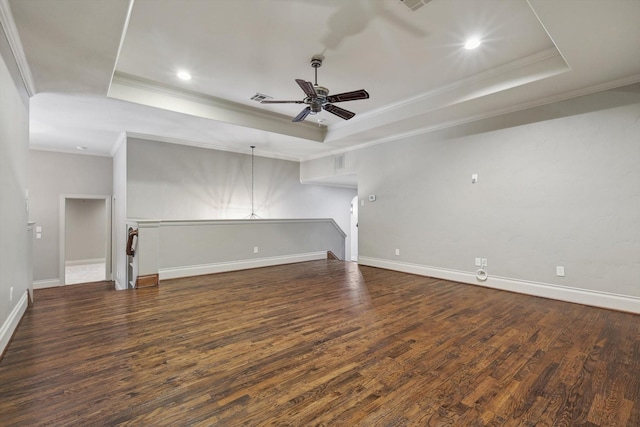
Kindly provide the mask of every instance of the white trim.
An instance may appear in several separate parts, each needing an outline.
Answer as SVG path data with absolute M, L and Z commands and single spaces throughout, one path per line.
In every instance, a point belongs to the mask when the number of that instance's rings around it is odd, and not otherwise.
M 115 142 L 108 156 L 113 158 L 120 148 L 127 140 L 127 133 L 125 132 L 121 132 Z
M 485 111 L 444 122 L 435 123 L 424 127 L 402 132 L 346 147 L 307 156 L 300 156 L 299 163 L 329 157 L 360 150 L 386 143 L 402 140 L 451 128 L 482 120 L 489 119 L 548 105 L 597 93 L 622 87 L 640 82 L 640 73 L 614 80 L 542 98 L 530 100 L 517 104 L 491 110 Z
M 290 116 L 211 96 L 183 90 L 174 87 L 124 73 L 115 72 L 106 97 L 125 101 L 134 102 L 158 108 L 168 109 L 172 111 L 236 125 L 246 126 L 263 131 L 271 132 L 310 141 L 323 142 L 326 134 L 326 128 L 316 126 L 310 122 L 302 123 L 293 123 Z
M 167 96 L 215 108 L 279 122 L 288 126 L 299 129 L 301 128 L 305 129 L 305 133 L 311 135 L 305 137 L 316 142 L 323 142 L 325 129 L 309 122 L 302 122 L 297 125 L 292 126 L 290 116 L 279 113 L 275 113 L 264 109 L 247 105 L 221 98 L 196 92 L 189 91 L 126 73 L 116 71 L 113 76 L 111 87 L 119 85 L 125 87 L 129 87 L 163 96 Z M 116 96 L 111 96 L 111 88 L 107 96 L 112 98 L 121 99 Z
M 340 227 L 333 218 L 292 218 L 290 219 L 222 219 L 218 220 L 214 219 L 208 220 L 176 220 L 126 219 L 127 225 L 131 225 L 138 228 L 178 227 L 188 226 L 227 225 L 247 225 L 248 223 L 255 224 L 280 224 L 303 223 L 329 223 L 344 237 L 348 236 Z
M 468 272 L 421 265 L 360 256 L 358 260 L 358 264 L 431 277 L 513 292 L 580 304 L 640 314 L 640 297 L 625 295 L 538 282 L 515 279 L 488 275 L 487 281 L 478 281 L 475 272 Z
M 29 96 L 30 97 L 34 96 L 37 92 L 36 87 L 24 50 L 11 10 L 8 0 L 0 0 L 0 22 L 3 28 L 8 42 L 15 59 L 17 65 L 22 79 Z
M 38 280 L 33 282 L 33 289 L 42 289 L 61 286 L 60 285 L 60 280 L 58 279 L 48 279 L 44 280 Z
M 115 290 L 127 290 L 127 286 L 120 283 L 120 282 L 117 278 L 115 281 Z
M 210 274 L 233 271 L 271 266 L 318 260 L 327 258 L 327 252 L 320 252 L 308 253 L 253 259 L 198 265 L 158 269 L 160 280 L 194 276 Z
M 119 61 L 121 55 L 121 51 L 128 31 L 129 26 L 134 5 L 134 0 L 129 0 L 129 4 L 126 16 L 121 34 L 119 43 L 118 48 L 115 59 L 113 62 L 113 68 L 111 73 L 111 77 L 109 81 L 109 87 L 107 93 L 109 92 L 114 76 L 116 72 L 116 67 Z
M 250 151 L 244 148 L 220 145 L 212 142 L 201 142 L 179 138 L 174 138 L 166 136 L 139 133 L 130 131 L 126 131 L 126 138 L 133 138 L 145 140 L 153 142 L 157 142 L 189 146 L 220 151 L 227 152 L 250 155 Z M 269 151 L 268 152 L 263 146 L 261 150 L 256 150 L 255 155 L 256 157 L 260 157 L 277 159 L 298 162 L 301 157 Z M 118 151 L 114 149 L 112 152 Z
M 24 314 L 28 306 L 28 291 L 25 291 L 18 302 L 13 309 L 4 323 L 0 328 L 0 354 L 3 354 L 12 336 Z
M 359 114 L 359 120 L 363 120 L 367 118 L 374 118 L 381 115 L 388 115 L 391 111 L 404 108 L 409 108 L 414 109 L 415 105 L 424 101 L 442 94 L 459 91 L 475 84 L 488 81 L 493 82 L 502 75 L 530 67 L 534 65 L 548 61 L 555 58 L 562 58 L 562 62 L 565 67 L 557 70 L 553 70 L 553 74 L 557 74 L 568 71 L 570 68 L 558 50 L 554 47 L 513 61 L 455 81 L 446 85 L 437 88 L 397 102 L 386 105 L 376 110 L 361 114 Z M 344 121 L 331 126 L 331 130 L 343 128 L 349 126 L 348 122 Z M 455 104 L 476 98 L 466 96 L 457 101 L 452 104 Z M 518 78 L 519 83 L 516 87 L 524 84 L 522 78 Z M 507 79 L 502 81 L 509 81 L 508 76 Z M 539 80 L 537 77 L 533 82 Z M 445 106 L 453 105 L 449 103 Z
M 71 148 L 55 147 L 47 146 L 35 145 L 30 142 L 29 149 L 39 151 L 59 153 L 68 154 L 72 154 L 80 156 L 84 156 L 103 157 L 109 158 L 114 157 L 108 153 L 96 152 L 90 149 L 85 151 L 80 151 L 76 148 Z
M 97 259 L 91 259 L 71 260 L 65 261 L 65 265 L 66 267 L 73 266 L 78 266 L 96 264 L 101 264 L 106 263 L 106 258 L 101 258 Z

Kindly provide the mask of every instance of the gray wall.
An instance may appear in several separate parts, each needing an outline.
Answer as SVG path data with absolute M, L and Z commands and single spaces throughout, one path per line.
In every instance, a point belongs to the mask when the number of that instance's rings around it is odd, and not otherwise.
M 30 177 L 29 181 L 30 191 L 30 219 L 42 227 L 42 238 L 34 242 L 34 281 L 53 280 L 60 278 L 59 264 L 60 256 L 60 239 L 59 235 L 60 221 L 60 198 L 64 195 L 81 196 L 99 195 L 108 196 L 112 194 L 113 179 L 112 174 L 112 158 L 74 154 L 58 153 L 35 150 L 29 150 L 30 168 Z
M 389 261 L 402 269 L 402 263 L 475 274 L 475 257 L 487 258 L 489 276 L 638 297 L 640 293 L 640 98 L 640 85 L 633 85 L 446 130 L 390 142 L 346 153 L 346 169 L 357 174 L 360 201 L 372 193 L 378 197 L 375 202 L 365 201 L 359 212 L 359 253 L 361 257 Z M 324 158 L 302 163 L 301 178 L 306 179 L 331 175 L 333 158 Z M 565 266 L 566 277 L 556 277 L 556 266 Z M 471 184 L 471 174 L 478 174 L 478 183 Z
M 160 239 L 158 264 L 161 269 L 213 264 L 261 258 L 283 257 L 306 253 L 332 251 L 337 257 L 344 257 L 344 237 L 330 220 L 308 220 L 275 220 L 237 221 L 184 222 L 162 223 L 159 231 Z M 254 248 L 258 248 L 258 253 L 254 253 Z
M 102 259 L 103 262 L 106 258 L 106 231 L 107 227 L 106 202 L 102 199 L 67 199 L 65 212 L 66 216 L 65 261 L 71 264 L 85 263 L 91 261 Z
M 16 318 L 11 326 L 10 314 L 18 307 L 18 303 L 30 286 L 30 263 L 31 255 L 28 250 L 27 218 L 28 216 L 26 198 L 27 185 L 29 124 L 28 119 L 28 97 L 4 33 L 4 29 L 0 26 L 0 242 L 0 329 L 3 333 L 0 337 L 0 352 L 2 352 L 20 318 Z M 10 290 L 13 286 L 13 298 L 10 300 Z
M 127 217 L 133 219 L 191 220 L 198 219 L 246 219 L 251 213 L 251 156 L 247 155 L 130 138 L 127 142 L 127 178 L 126 201 Z M 300 218 L 332 218 L 347 235 L 350 227 L 350 202 L 357 192 L 352 189 L 300 184 L 299 163 L 295 162 L 255 156 L 254 204 L 256 215 L 265 219 Z
M 123 220 L 122 210 L 128 219 L 178 220 L 247 219 L 251 213 L 251 155 L 226 152 L 172 144 L 134 138 L 127 138 L 120 146 L 114 157 L 114 198 L 116 255 L 117 263 L 115 275 L 118 289 L 125 289 L 126 259 L 124 253 L 126 226 Z M 350 215 L 350 202 L 357 192 L 352 189 L 300 184 L 299 163 L 256 156 L 254 160 L 254 211 L 261 219 L 332 218 L 345 233 L 349 233 Z M 269 256 L 268 246 L 264 246 L 260 256 Z M 334 250 L 344 257 L 344 251 Z

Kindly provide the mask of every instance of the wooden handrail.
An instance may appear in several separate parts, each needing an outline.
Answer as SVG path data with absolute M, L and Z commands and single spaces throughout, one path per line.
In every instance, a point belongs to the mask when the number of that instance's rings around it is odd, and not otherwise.
M 138 230 L 131 227 L 129 227 L 128 233 L 128 237 L 126 249 L 126 254 L 129 256 L 134 256 L 135 252 L 133 243 L 134 237 L 138 237 Z

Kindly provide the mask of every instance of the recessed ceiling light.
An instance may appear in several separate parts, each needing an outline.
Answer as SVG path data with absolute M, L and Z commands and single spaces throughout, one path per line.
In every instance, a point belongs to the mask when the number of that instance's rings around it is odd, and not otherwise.
M 471 50 L 476 48 L 481 44 L 481 40 L 477 37 L 470 37 L 465 43 L 464 48 L 468 50 Z
M 84 146 L 77 146 L 76 149 L 79 150 L 83 151 L 88 149 L 88 147 Z
M 192 78 L 190 74 L 186 71 L 180 71 L 177 73 L 177 77 L 183 80 L 189 80 Z

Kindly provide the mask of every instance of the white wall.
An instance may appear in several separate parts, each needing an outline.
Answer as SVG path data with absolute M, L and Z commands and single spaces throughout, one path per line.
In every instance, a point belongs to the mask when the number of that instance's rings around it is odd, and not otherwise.
M 127 142 L 127 178 L 126 201 L 127 217 L 133 219 L 191 220 L 198 219 L 243 219 L 251 215 L 251 155 L 242 154 L 129 138 Z M 300 184 L 299 163 L 295 162 L 255 156 L 254 204 L 256 215 L 265 219 L 304 218 L 332 218 L 347 235 L 350 229 L 350 203 L 356 192 L 352 189 Z
M 347 153 L 346 166 L 358 176 L 359 199 L 365 200 L 370 193 L 378 196 L 375 202 L 366 201 L 359 211 L 360 262 L 401 270 L 413 271 L 475 283 L 475 257 L 487 258 L 489 279 L 486 285 L 568 299 L 599 305 L 600 300 L 609 299 L 608 306 L 621 295 L 629 297 L 618 309 L 640 310 L 640 121 L 640 85 L 634 85 L 442 131 L 394 141 Z M 332 158 L 304 162 L 301 175 L 303 179 L 329 175 Z M 565 266 L 566 277 L 556 277 L 556 266 Z M 470 182 L 474 172 L 480 178 L 475 185 Z
M 3 352 L 27 306 L 27 291 L 30 286 L 29 280 L 30 274 L 29 270 L 31 254 L 28 249 L 30 236 L 27 232 L 27 209 L 26 196 L 28 176 L 28 138 L 29 134 L 28 109 L 28 96 L 4 33 L 4 29 L 0 25 L 0 247 L 0 355 Z
M 107 242 L 105 233 L 107 224 L 106 207 L 105 199 L 66 199 L 65 217 L 66 225 L 65 229 L 66 233 L 65 244 L 65 262 L 72 264 L 84 263 L 97 260 L 105 261 L 106 257 L 105 253 Z
M 29 218 L 42 228 L 42 238 L 34 241 L 34 281 L 57 281 L 60 277 L 60 238 L 59 234 L 60 222 L 60 198 L 65 195 L 86 196 L 100 196 L 111 195 L 113 183 L 112 172 L 112 159 L 108 157 L 103 157 L 33 150 L 29 150 L 30 167 L 30 211 Z

